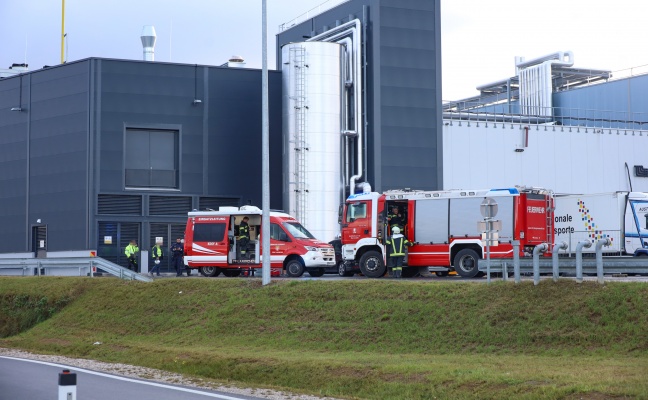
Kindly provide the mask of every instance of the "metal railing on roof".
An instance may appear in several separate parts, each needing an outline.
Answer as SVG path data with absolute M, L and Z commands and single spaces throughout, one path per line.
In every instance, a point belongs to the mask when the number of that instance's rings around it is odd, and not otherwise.
M 519 113 L 521 107 L 517 104 L 502 104 L 471 108 L 467 105 L 451 110 L 443 110 L 443 120 L 473 122 L 477 123 L 482 121 L 505 122 L 528 124 L 542 124 L 558 126 L 581 128 L 592 128 L 609 131 L 641 131 L 648 130 L 648 113 L 642 112 L 635 112 L 604 110 L 558 107 L 536 107 L 532 113 L 523 114 Z

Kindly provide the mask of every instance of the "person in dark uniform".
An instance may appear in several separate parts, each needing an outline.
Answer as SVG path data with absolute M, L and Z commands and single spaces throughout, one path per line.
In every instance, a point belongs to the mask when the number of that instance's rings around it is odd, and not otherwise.
M 392 235 L 386 242 L 394 279 L 395 278 L 401 278 L 402 274 L 402 269 L 405 252 L 407 246 L 411 246 L 414 244 L 410 242 L 402 235 L 399 227 L 395 226 L 392 229 Z
M 398 206 L 393 206 L 391 214 L 388 214 L 387 218 L 390 230 L 394 228 L 392 227 L 397 227 L 402 230 L 404 227 L 405 219 L 404 221 L 404 216 L 400 213 L 399 208 Z
M 248 258 L 247 249 L 250 240 L 249 226 L 248 223 L 249 219 L 246 215 L 242 220 L 239 226 L 239 234 L 237 240 L 238 247 L 239 251 L 239 259 Z
M 178 238 L 171 248 L 172 254 L 172 263 L 176 271 L 176 276 L 182 276 L 182 270 L 185 268 L 183 260 L 184 252 L 184 246 L 182 242 L 181 238 Z M 190 273 L 188 270 L 188 276 Z

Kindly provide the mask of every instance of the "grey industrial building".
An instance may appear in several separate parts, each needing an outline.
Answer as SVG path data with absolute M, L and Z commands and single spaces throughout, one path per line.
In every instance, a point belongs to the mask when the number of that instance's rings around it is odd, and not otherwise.
M 142 249 L 149 249 L 160 236 L 166 245 L 184 232 L 187 211 L 228 205 L 261 204 L 262 75 L 261 70 L 98 58 L 89 58 L 0 79 L 0 253 L 14 253 L 96 249 L 100 257 L 125 265 L 123 250 L 131 239 L 138 239 Z M 360 18 L 365 32 L 365 114 L 367 141 L 367 180 L 376 191 L 412 185 L 424 190 L 441 187 L 441 69 L 439 0 L 351 0 L 276 35 L 278 48 L 354 18 Z M 282 208 L 282 156 L 281 71 L 269 71 L 271 208 Z
M 137 239 L 144 249 L 152 245 L 155 237 L 163 237 L 165 243 L 183 235 L 187 211 L 229 205 L 260 204 L 261 170 L 261 74 L 258 70 L 91 58 L 0 80 L 0 220 L 0 252 L 13 252 L 97 249 L 99 256 L 123 264 L 123 249 L 131 239 Z M 271 180 L 280 181 L 281 167 L 280 73 L 269 72 L 271 152 Z M 281 188 L 272 187 L 273 208 L 281 205 Z

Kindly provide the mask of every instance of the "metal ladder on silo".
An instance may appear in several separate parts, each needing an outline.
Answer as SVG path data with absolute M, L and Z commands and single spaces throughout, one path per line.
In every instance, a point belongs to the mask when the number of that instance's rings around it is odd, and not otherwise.
M 305 48 L 301 47 L 292 47 L 295 78 L 295 130 L 293 139 L 295 155 L 295 169 L 294 174 L 296 207 L 295 216 L 302 224 L 306 224 L 307 196 L 308 192 L 306 178 L 307 180 L 307 158 L 308 146 L 306 140 L 306 120 L 308 107 L 306 100 L 306 75 L 308 66 L 306 60 Z

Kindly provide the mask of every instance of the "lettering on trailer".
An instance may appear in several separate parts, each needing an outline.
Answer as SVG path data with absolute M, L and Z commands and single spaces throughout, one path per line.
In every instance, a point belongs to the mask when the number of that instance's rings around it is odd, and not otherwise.
M 647 169 L 640 165 L 635 165 L 634 168 L 636 177 L 648 177 L 648 169 Z
M 197 220 L 200 221 L 226 221 L 226 218 L 222 217 L 198 217 Z
M 615 239 L 609 235 L 603 232 L 603 230 L 599 229 L 594 218 L 591 214 L 589 209 L 583 200 L 579 199 L 577 200 L 578 212 L 583 223 L 584 230 L 590 240 L 593 241 L 601 239 L 608 238 L 612 241 Z M 575 229 L 571 226 L 566 226 L 568 227 L 554 228 L 555 235 L 574 233 Z M 568 214 L 563 216 L 556 216 L 554 219 L 556 223 L 564 222 L 565 223 L 572 223 L 572 216 Z
M 559 235 L 571 233 L 574 234 L 575 230 L 573 226 L 569 226 L 565 227 L 560 227 L 562 228 L 556 227 L 554 229 L 554 233 L 555 235 Z M 560 216 L 555 216 L 554 219 L 555 224 L 562 223 L 571 223 L 573 220 L 572 215 L 568 214 Z
M 527 212 L 530 213 L 544 214 L 545 212 L 545 207 L 529 206 L 527 206 Z

